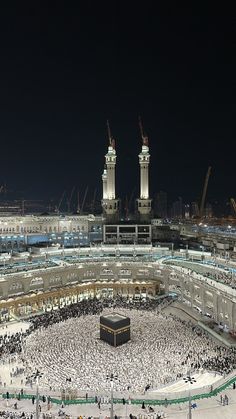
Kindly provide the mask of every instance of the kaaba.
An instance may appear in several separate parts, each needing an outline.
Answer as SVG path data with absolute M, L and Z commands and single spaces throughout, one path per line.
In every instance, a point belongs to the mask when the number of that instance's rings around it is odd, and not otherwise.
M 115 347 L 124 344 L 130 340 L 130 318 L 117 313 L 112 313 L 100 317 L 100 339 L 106 342 Z

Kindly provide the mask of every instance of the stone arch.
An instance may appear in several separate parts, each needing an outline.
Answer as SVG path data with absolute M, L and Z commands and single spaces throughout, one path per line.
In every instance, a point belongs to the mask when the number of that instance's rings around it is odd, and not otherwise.
M 9 290 L 12 291 L 18 291 L 23 289 L 23 284 L 20 282 L 14 282 L 10 284 Z

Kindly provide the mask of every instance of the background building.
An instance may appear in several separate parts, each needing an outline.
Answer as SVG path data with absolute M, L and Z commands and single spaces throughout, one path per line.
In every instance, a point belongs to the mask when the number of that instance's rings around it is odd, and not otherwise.
M 155 216 L 159 218 L 166 218 L 168 217 L 167 204 L 167 193 L 165 192 L 161 191 L 157 193 L 155 199 L 155 203 L 154 208 Z
M 178 219 L 183 217 L 183 204 L 182 199 L 180 196 L 179 199 L 172 204 L 171 213 L 171 218 L 178 218 Z

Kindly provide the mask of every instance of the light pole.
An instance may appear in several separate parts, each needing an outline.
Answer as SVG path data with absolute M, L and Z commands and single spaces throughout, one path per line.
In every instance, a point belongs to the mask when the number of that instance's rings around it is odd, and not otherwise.
M 128 419 L 128 405 L 130 398 L 129 392 L 130 386 L 127 387 L 127 393 L 128 391 L 127 395 L 125 403 L 126 403 L 125 418 Z
M 135 242 L 135 238 L 134 236 L 133 247 L 133 258 L 135 262 L 136 253 Z
M 174 254 L 174 243 L 171 243 L 171 255 L 173 258 Z
M 117 380 L 118 380 L 118 378 L 117 374 L 110 373 L 112 374 L 108 375 L 107 376 L 107 380 L 110 380 L 111 388 L 111 398 L 110 402 L 111 406 L 110 411 L 110 419 L 113 419 L 114 414 L 113 403 L 114 393 L 113 395 L 114 387 L 114 381 Z
M 186 382 L 184 383 L 189 383 L 189 410 L 188 419 L 192 419 L 191 402 L 191 392 L 190 388 L 191 388 L 190 384 L 196 383 L 196 381 L 193 376 L 192 378 L 190 375 L 190 372 L 189 375 L 182 379 Z
M 37 368 L 36 372 L 29 377 L 30 378 L 36 382 L 36 419 L 39 419 L 39 378 L 41 378 L 43 374 Z
M 47 248 L 45 252 L 45 264 L 47 262 L 48 258 L 48 245 Z
M 187 261 L 189 255 L 188 250 L 188 244 L 186 244 L 185 255 Z

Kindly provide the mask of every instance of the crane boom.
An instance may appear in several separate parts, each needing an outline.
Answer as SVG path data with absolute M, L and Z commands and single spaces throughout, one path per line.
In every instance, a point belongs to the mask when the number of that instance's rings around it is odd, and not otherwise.
M 60 208 L 64 197 L 66 193 L 66 190 L 64 190 L 61 197 L 57 208 L 57 212 L 59 213 Z
M 207 191 L 208 184 L 211 171 L 211 167 L 209 166 L 206 174 L 203 190 L 201 202 L 200 209 L 200 217 L 203 217 L 204 208 L 206 195 Z
M 75 186 L 73 186 L 71 193 L 68 199 L 67 198 L 68 213 L 70 213 L 71 203 L 73 195 L 75 188 Z
M 81 208 L 81 213 L 83 213 L 83 210 L 86 198 L 88 191 L 88 186 L 87 186 L 85 191 L 82 203 Z
M 96 198 L 97 190 L 96 188 L 95 188 L 92 201 L 91 204 L 91 212 L 94 213 L 95 209 Z

